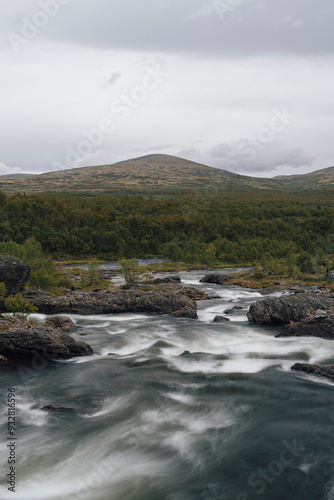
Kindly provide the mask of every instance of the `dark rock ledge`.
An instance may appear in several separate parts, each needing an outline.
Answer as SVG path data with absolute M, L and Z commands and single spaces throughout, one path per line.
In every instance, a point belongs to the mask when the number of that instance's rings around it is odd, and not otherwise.
M 296 363 L 296 364 L 291 367 L 291 370 L 300 371 L 311 374 L 318 375 L 331 379 L 334 379 L 334 365 L 317 365 Z
M 71 292 L 61 296 L 52 297 L 49 293 L 26 289 L 22 294 L 23 298 L 35 305 L 40 313 L 49 314 L 69 313 L 86 315 L 93 314 L 103 314 L 137 312 L 164 314 L 165 313 L 181 317 L 197 318 L 197 306 L 195 300 L 185 295 L 185 292 L 178 293 L 156 289 L 148 291 L 135 290 L 94 290 L 91 292 Z
M 334 315 L 329 314 L 325 311 L 319 311 L 318 313 L 311 317 L 303 320 L 297 323 L 292 324 L 284 331 L 275 336 L 279 338 L 286 337 L 292 337 L 290 336 L 299 337 L 314 336 L 330 340 L 334 340 Z
M 249 321 L 262 325 L 287 325 L 292 322 L 296 323 L 305 320 L 314 315 L 319 311 L 323 311 L 334 312 L 334 294 L 322 294 L 304 293 L 302 294 L 295 294 L 278 297 L 272 297 L 257 301 L 251 305 L 247 314 Z
M 72 357 L 90 355 L 94 352 L 90 346 L 82 342 L 77 342 L 67 333 L 59 329 L 56 329 L 49 326 L 42 325 L 31 327 L 27 325 L 23 325 L 0 332 L 0 354 L 4 359 L 1 361 L 21 361 L 30 362 L 43 360 L 60 359 L 68 359 Z

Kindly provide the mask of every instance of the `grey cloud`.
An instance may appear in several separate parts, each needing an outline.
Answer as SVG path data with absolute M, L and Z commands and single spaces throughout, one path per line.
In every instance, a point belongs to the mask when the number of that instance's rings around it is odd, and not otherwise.
M 311 167 L 316 159 L 309 155 L 300 147 L 289 148 L 283 143 L 278 141 L 274 141 L 270 144 L 262 145 L 262 149 L 258 150 L 246 141 L 241 142 L 231 144 L 223 143 L 216 146 L 209 151 L 210 157 L 216 159 L 216 165 L 223 169 L 241 173 L 250 173 L 254 174 L 277 171 L 283 167 L 289 167 L 294 170 L 300 168 Z
M 62 42 L 66 41 L 94 47 L 128 50 L 153 50 L 165 52 L 181 52 L 192 53 L 196 55 L 233 56 L 253 54 L 334 54 L 333 31 L 334 9 L 332 0 L 279 0 L 244 0 L 222 15 L 219 9 L 219 0 L 184 0 L 180 1 L 172 0 L 159 1 L 155 0 L 121 0 L 94 0 L 72 0 L 69 4 L 61 6 L 60 11 L 37 36 Z M 221 0 L 221 4 L 232 4 L 227 0 Z M 19 28 L 15 14 L 15 29 Z

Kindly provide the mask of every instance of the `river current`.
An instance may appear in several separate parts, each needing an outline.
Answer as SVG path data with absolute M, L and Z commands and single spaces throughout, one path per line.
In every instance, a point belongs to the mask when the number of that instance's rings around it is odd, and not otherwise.
M 94 356 L 42 363 L 29 368 L 1 372 L 1 472 L 0 499 L 33 500 L 325 500 L 334 500 L 334 456 L 333 452 L 334 384 L 329 380 L 289 370 L 295 362 L 334 363 L 334 342 L 317 338 L 274 338 L 280 329 L 259 327 L 248 322 L 246 315 L 249 304 L 263 297 L 257 292 L 234 287 L 198 283 L 203 271 L 180 272 L 183 284 L 192 285 L 220 298 L 198 302 L 198 320 L 161 315 L 131 314 L 96 316 L 69 315 L 81 328 L 72 336 L 93 346 Z M 8 472 L 7 423 L 7 388 L 16 388 L 17 465 L 16 493 L 9 491 L 5 476 Z M 212 323 L 213 317 L 236 305 L 243 307 L 229 315 L 230 322 Z M 63 411 L 48 413 L 39 408 L 49 404 L 59 407 L 74 408 L 76 412 Z M 46 319 L 44 315 L 31 315 L 39 321 Z M 189 350 L 191 355 L 179 356 Z

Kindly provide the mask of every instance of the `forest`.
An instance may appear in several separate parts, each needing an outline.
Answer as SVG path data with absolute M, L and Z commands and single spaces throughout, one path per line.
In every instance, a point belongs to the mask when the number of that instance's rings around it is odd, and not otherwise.
M 10 242 L 21 244 L 31 237 L 40 242 L 43 252 L 57 259 L 93 256 L 110 259 L 157 256 L 188 263 L 205 263 L 212 264 L 217 261 L 233 264 L 258 262 L 266 256 L 275 260 L 306 253 L 319 260 L 334 253 L 334 206 L 332 194 L 322 192 L 309 194 L 261 192 L 251 193 L 240 193 L 195 195 L 190 193 L 182 198 L 153 199 L 141 196 L 56 196 L 16 194 L 9 197 L 0 192 L 0 230 L 1 254 L 10 249 Z

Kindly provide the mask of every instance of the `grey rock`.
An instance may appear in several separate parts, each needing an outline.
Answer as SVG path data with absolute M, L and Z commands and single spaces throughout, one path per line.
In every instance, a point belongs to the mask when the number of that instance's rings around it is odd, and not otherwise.
M 320 312 L 311 317 L 291 325 L 286 331 L 280 333 L 275 337 L 289 337 L 293 336 L 300 337 L 304 337 L 309 336 L 318 337 L 330 340 L 334 340 L 334 315 L 329 315 L 324 311 L 320 311 Z
M 22 291 L 24 285 L 30 276 L 30 268 L 28 264 L 21 259 L 13 256 L 0 255 L 0 282 L 4 282 L 7 290 L 7 295 L 17 294 Z
M 28 290 L 23 293 L 23 297 L 37 307 L 40 313 L 49 314 L 54 314 L 69 313 L 86 315 L 93 314 L 104 314 L 133 312 L 156 313 L 160 314 L 167 313 L 175 316 L 197 318 L 197 306 L 195 300 L 186 296 L 184 293 L 179 293 L 167 292 L 159 289 L 148 291 L 137 290 L 99 290 L 95 292 L 75 292 L 61 296 L 53 297 L 45 293 L 35 293 Z
M 223 316 L 220 316 L 218 315 L 214 317 L 213 322 L 216 323 L 225 322 L 229 322 L 230 320 L 230 319 Z
M 0 333 L 0 354 L 11 360 L 16 360 L 35 361 L 40 363 L 44 360 L 59 359 L 68 359 L 72 357 L 90 355 L 94 352 L 90 346 L 82 342 L 77 342 L 68 334 L 50 327 L 40 326 L 29 328 L 23 327 L 13 328 Z
M 226 275 L 217 273 L 213 273 L 211 274 L 205 275 L 201 280 L 200 278 L 200 282 L 205 283 L 209 283 L 218 284 L 222 285 L 231 280 L 237 278 L 237 275 L 232 273 Z
M 166 283 L 179 283 L 181 282 L 181 278 L 179 276 L 175 276 L 171 275 L 173 276 L 169 276 L 162 278 L 156 278 L 153 283 L 155 284 Z
M 240 306 L 236 306 L 238 305 L 234 306 L 233 308 L 228 309 L 224 311 L 224 314 L 229 314 L 233 313 L 237 310 L 241 310 L 244 309 Z
M 286 325 L 292 322 L 299 322 L 314 314 L 319 310 L 328 310 L 334 308 L 334 299 L 331 295 L 319 294 L 319 295 L 308 292 L 309 293 L 288 295 L 277 297 L 272 297 L 257 301 L 251 305 L 247 314 L 249 321 L 259 324 L 268 325 Z
M 303 372 L 322 376 L 330 379 L 334 379 L 334 365 L 316 365 L 297 363 L 291 367 L 291 370 L 299 371 L 303 371 Z
M 41 408 L 40 409 L 49 413 L 62 414 L 77 414 L 78 412 L 74 408 L 62 407 L 58 407 L 51 405 L 46 405 Z
M 52 316 L 47 319 L 48 323 L 51 323 L 56 327 L 68 332 L 73 332 L 77 330 L 78 328 L 74 322 L 67 316 L 61 315 L 54 315 L 56 316 Z

